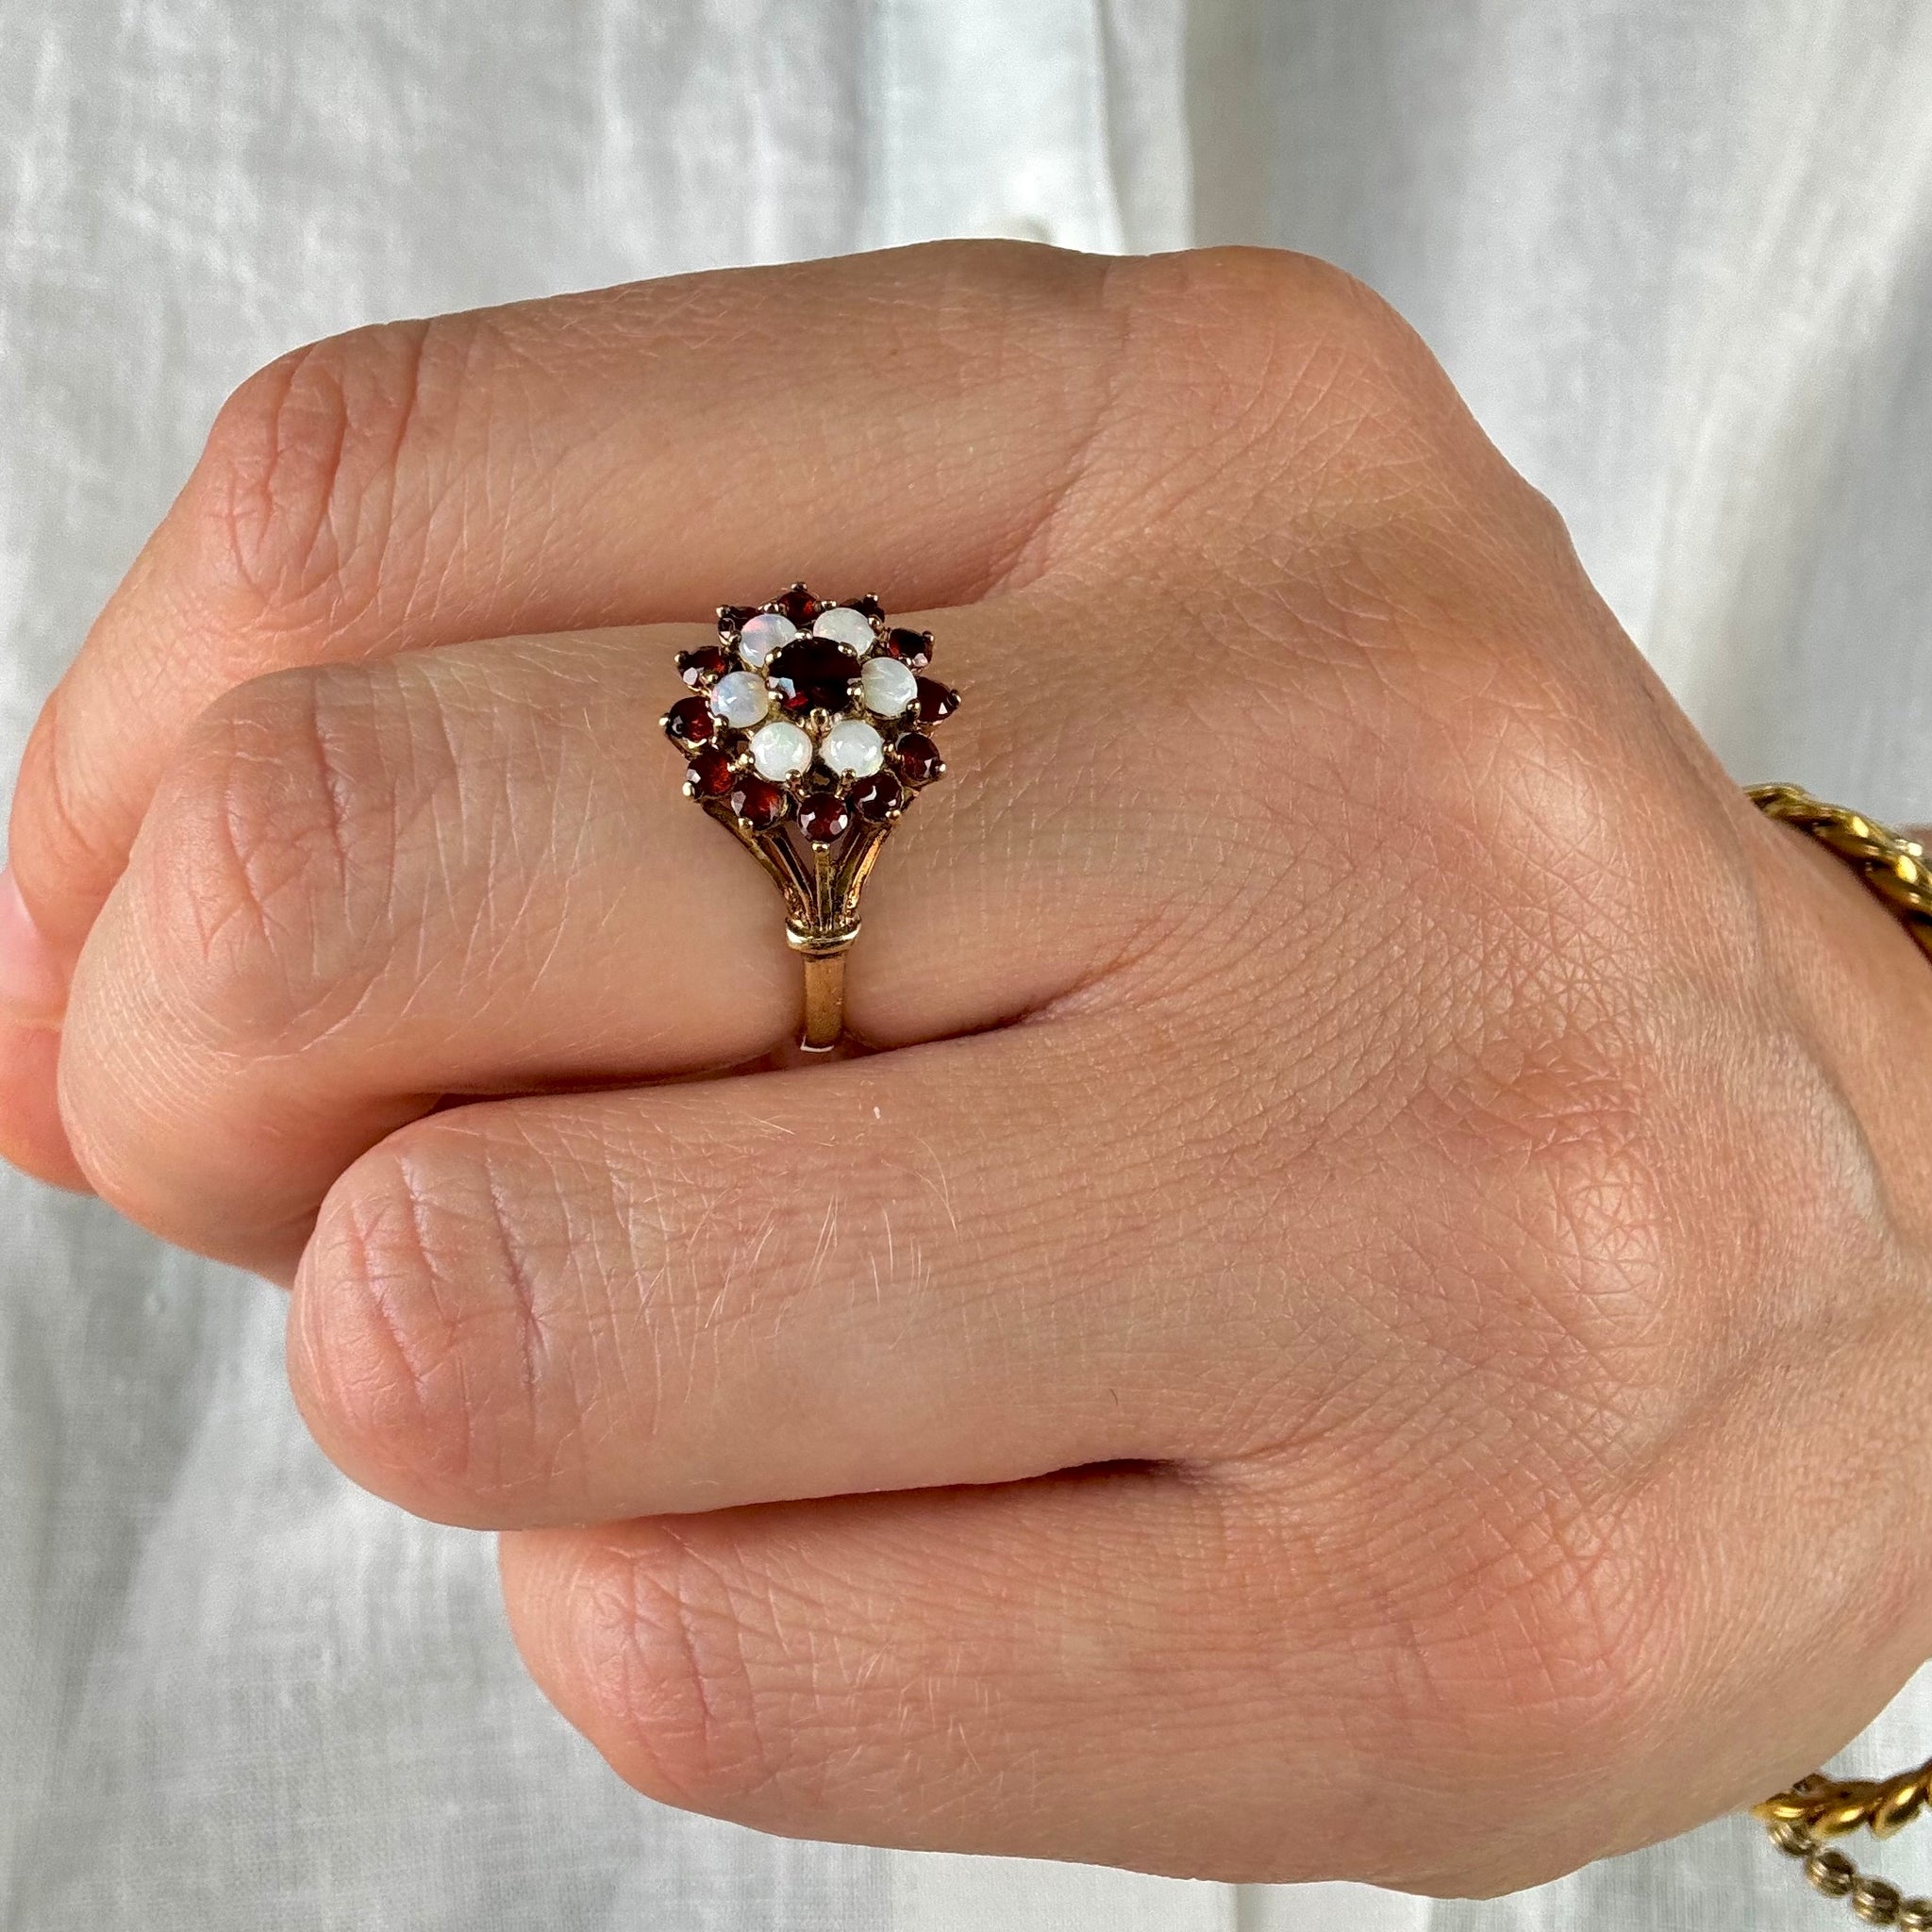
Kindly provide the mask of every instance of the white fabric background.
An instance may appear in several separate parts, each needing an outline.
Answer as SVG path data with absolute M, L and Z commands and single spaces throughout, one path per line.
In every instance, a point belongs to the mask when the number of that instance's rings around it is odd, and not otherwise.
M 1240 238 L 1312 248 L 1363 273 L 1419 323 L 1505 449 L 1565 510 L 1600 584 L 1740 774 L 1786 774 L 1900 816 L 1932 808 L 1932 8 L 1913 0 L 0 0 L 0 767 L 8 772 L 41 697 L 188 466 L 225 391 L 287 345 L 352 324 L 677 270 L 955 233 L 1007 233 L 1108 250 Z M 307 1443 L 281 1387 L 278 1294 L 155 1245 L 100 1210 L 0 1176 L 0 1932 L 445 1927 L 675 1932 L 1448 1932 L 1799 1928 L 1830 1917 L 1737 1821 L 1507 1902 L 1438 1906 L 1346 1888 L 1240 1890 L 1082 1871 L 790 1844 L 655 1808 L 622 1790 L 522 1679 L 500 1623 L 487 1539 L 418 1525 L 348 1488 Z M 1870 1765 L 1932 1749 L 1932 1679 L 1922 1678 L 1857 1752 Z M 1907 1835 L 1890 1854 L 1902 1876 L 1932 1883 L 1932 1852 Z

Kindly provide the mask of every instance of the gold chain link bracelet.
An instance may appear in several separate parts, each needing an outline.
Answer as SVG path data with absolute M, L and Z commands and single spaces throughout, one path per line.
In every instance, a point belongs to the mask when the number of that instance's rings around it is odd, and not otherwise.
M 1914 1769 L 1882 1780 L 1834 1780 L 1817 1772 L 1753 1808 L 1777 1850 L 1803 1861 L 1804 1875 L 1822 1895 L 1845 1900 L 1858 1919 L 1871 1925 L 1895 1925 L 1907 1932 L 1932 1932 L 1932 1898 L 1903 1895 L 1897 1885 L 1859 1869 L 1829 1840 L 1867 1827 L 1878 1840 L 1892 1837 L 1932 1800 L 1932 1759 Z M 1850 809 L 1822 802 L 1794 785 L 1772 784 L 1749 788 L 1750 801 L 1769 816 L 1810 834 L 1851 866 L 1903 924 L 1927 957 L 1932 958 L 1932 875 L 1923 845 Z
M 1766 815 L 1807 832 L 1849 864 L 1896 916 L 1928 957 L 1932 957 L 1932 875 L 1923 845 L 1847 808 L 1824 803 L 1794 785 L 1776 783 L 1749 788 L 1747 797 Z

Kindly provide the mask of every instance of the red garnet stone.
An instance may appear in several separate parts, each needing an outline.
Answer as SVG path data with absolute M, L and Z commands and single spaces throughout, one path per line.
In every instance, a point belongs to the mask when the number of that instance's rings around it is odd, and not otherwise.
M 674 705 L 664 718 L 664 728 L 673 739 L 689 745 L 708 743 L 715 735 L 716 723 L 705 699 L 692 697 Z
M 898 778 L 890 772 L 883 770 L 855 784 L 850 793 L 850 804 L 863 817 L 874 822 L 885 822 L 896 816 L 906 802 L 905 791 Z
M 908 733 L 899 739 L 892 747 L 894 760 L 907 782 L 916 787 L 925 784 L 941 775 L 945 768 L 937 744 L 930 738 L 919 733 Z
M 784 711 L 796 717 L 816 709 L 837 714 L 855 707 L 855 690 L 860 672 L 859 658 L 848 648 L 825 638 L 808 637 L 786 644 L 774 654 L 765 668 L 766 680 Z
M 685 787 L 691 796 L 701 799 L 723 797 L 731 791 L 736 775 L 730 758 L 723 752 L 714 748 L 698 751 L 689 761 Z
M 824 791 L 811 794 L 800 804 L 798 815 L 799 824 L 807 838 L 815 844 L 828 844 L 840 838 L 851 824 L 851 812 L 846 803 L 836 792 Z
M 776 824 L 785 817 L 790 797 L 780 786 L 753 775 L 741 775 L 731 791 L 731 807 L 741 821 L 754 830 L 765 829 Z
M 810 595 L 803 584 L 795 584 L 775 601 L 777 609 L 801 628 L 808 626 L 818 614 L 822 607 L 818 601 Z
M 889 654 L 915 670 L 924 669 L 932 659 L 932 635 L 896 626 L 888 633 L 885 648 Z
M 959 697 L 956 691 L 935 679 L 921 677 L 916 680 L 915 709 L 920 722 L 929 724 L 942 721 L 950 716 L 958 708 Z
M 680 655 L 675 663 L 684 682 L 694 688 L 706 688 L 734 668 L 734 658 L 720 645 L 708 645 Z

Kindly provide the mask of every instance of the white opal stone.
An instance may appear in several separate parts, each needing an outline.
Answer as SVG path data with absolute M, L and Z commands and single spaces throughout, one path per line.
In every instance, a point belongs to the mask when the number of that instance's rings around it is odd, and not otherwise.
M 848 607 L 833 607 L 821 611 L 812 626 L 814 635 L 843 644 L 861 655 L 872 650 L 875 641 L 872 622 L 861 612 Z
M 739 649 L 741 660 L 753 669 L 762 669 L 774 652 L 799 635 L 796 625 L 781 613 L 762 612 L 746 619 L 741 627 Z
M 861 720 L 847 718 L 839 721 L 828 729 L 819 749 L 820 758 L 828 769 L 842 775 L 866 776 L 877 772 L 883 764 L 883 739 L 874 727 Z
M 807 732 L 788 721 L 777 719 L 763 724 L 750 737 L 750 750 L 754 766 L 760 776 L 776 783 L 784 783 L 803 774 L 812 762 L 814 744 Z
M 911 669 L 894 658 L 880 656 L 868 660 L 863 667 L 860 679 L 862 696 L 868 708 L 880 716 L 896 717 L 903 713 L 916 696 L 917 680 Z
M 709 708 L 713 715 L 726 724 L 741 728 L 756 724 L 765 718 L 771 707 L 770 693 L 761 676 L 750 672 L 734 672 L 722 676 L 709 693 Z

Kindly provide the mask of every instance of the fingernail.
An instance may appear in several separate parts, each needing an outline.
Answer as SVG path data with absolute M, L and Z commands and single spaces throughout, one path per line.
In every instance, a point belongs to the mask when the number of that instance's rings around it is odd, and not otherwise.
M 20 1021 L 57 1022 L 64 1011 L 68 981 L 58 960 L 34 921 L 9 868 L 0 867 L 0 1008 Z

